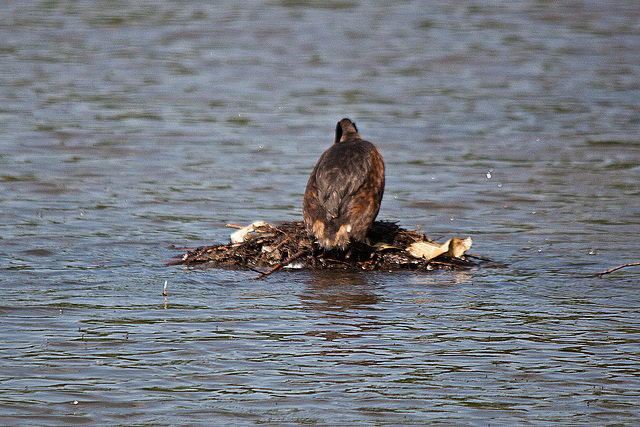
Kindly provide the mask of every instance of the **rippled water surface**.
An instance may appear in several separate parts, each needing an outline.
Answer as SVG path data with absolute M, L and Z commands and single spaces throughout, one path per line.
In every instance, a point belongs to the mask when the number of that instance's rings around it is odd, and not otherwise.
M 193 425 L 310 424 L 333 425 L 634 425 L 640 416 L 640 267 L 629 267 L 596 279 L 592 274 L 620 264 L 640 261 L 640 6 L 635 0 L 485 1 L 134 1 L 43 0 L 0 3 L 0 423 L 4 425 Z M 227 223 L 299 220 L 305 182 L 317 158 L 332 142 L 335 123 L 344 116 L 356 121 L 363 136 L 379 145 L 387 166 L 387 185 L 380 216 L 438 239 L 472 236 L 475 252 L 503 265 L 460 272 L 404 273 L 283 271 L 256 282 L 254 272 L 168 267 L 164 264 L 183 248 L 228 241 Z

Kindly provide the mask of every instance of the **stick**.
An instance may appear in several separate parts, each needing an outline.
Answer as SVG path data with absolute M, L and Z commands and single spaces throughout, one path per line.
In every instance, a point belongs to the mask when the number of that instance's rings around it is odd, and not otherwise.
M 266 276 L 269 275 L 303 255 L 309 251 L 308 249 L 302 249 L 296 253 L 285 260 L 278 263 L 272 268 L 271 269 L 267 271 L 262 273 L 257 277 L 254 279 L 261 279 Z
M 263 274 L 264 272 L 247 264 L 243 265 L 243 267 L 245 267 L 252 271 L 257 272 L 255 273 Z
M 636 266 L 640 265 L 640 262 L 636 262 L 632 263 L 628 263 L 620 265 L 605 271 L 598 273 L 594 274 L 593 277 L 602 277 L 603 275 L 611 273 L 619 269 L 620 269 L 631 266 Z
M 464 256 L 477 259 L 483 261 L 487 262 L 491 262 L 494 261 L 490 259 L 485 257 L 479 256 L 481 255 L 465 252 Z
M 167 289 L 167 285 L 168 281 L 166 279 L 165 281 L 163 290 L 162 295 L 166 297 L 167 295 L 166 291 Z

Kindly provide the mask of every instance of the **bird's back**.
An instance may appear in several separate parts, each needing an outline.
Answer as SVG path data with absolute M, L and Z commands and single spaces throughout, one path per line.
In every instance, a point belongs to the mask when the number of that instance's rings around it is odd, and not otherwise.
M 363 184 L 367 178 L 371 167 L 371 152 L 376 149 L 370 142 L 362 140 L 356 140 L 331 146 L 321 157 L 317 165 L 315 172 L 318 191 L 318 199 L 329 215 L 335 218 L 340 214 L 340 208 L 347 204 L 349 200 Z
M 360 241 L 364 239 L 379 210 L 384 188 L 384 164 L 378 149 L 371 143 L 360 138 L 355 125 L 347 119 L 343 119 L 338 125 L 335 144 L 323 153 L 310 176 L 303 202 L 303 216 L 307 231 L 315 237 L 321 245 L 327 249 L 337 247 L 343 249 L 352 241 Z M 342 132 L 344 128 L 356 130 L 346 137 Z

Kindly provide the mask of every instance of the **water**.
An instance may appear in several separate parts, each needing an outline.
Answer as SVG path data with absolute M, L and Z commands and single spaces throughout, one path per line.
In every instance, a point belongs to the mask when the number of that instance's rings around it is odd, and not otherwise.
M 0 7 L 0 322 L 0 419 L 3 425 L 61 425 L 82 423 L 120 425 L 274 424 L 375 425 L 632 425 L 640 416 L 640 270 L 631 267 L 597 279 L 589 275 L 617 265 L 640 260 L 640 187 L 640 6 L 633 0 L 606 3 L 586 0 L 546 2 L 288 1 L 75 2 L 51 1 L 4 2 Z M 165 262 L 181 252 L 170 245 L 190 247 L 228 241 L 227 223 L 245 224 L 258 219 L 275 222 L 301 219 L 301 195 L 314 162 L 332 141 L 335 123 L 344 116 L 356 121 L 363 136 L 379 145 L 387 165 L 387 187 L 379 217 L 422 230 L 432 238 L 473 237 L 474 251 L 507 267 L 427 274 L 399 273 L 281 272 L 257 282 L 253 272 L 166 267 Z M 168 297 L 160 295 L 166 280 Z

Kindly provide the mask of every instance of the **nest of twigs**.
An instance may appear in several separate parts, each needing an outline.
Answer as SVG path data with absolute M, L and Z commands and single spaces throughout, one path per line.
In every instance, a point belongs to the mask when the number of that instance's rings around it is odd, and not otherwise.
M 463 254 L 471 245 L 471 239 L 452 239 L 443 244 L 435 243 L 418 231 L 409 231 L 398 226 L 395 222 L 383 221 L 375 221 L 368 233 L 366 243 L 354 243 L 346 250 L 333 250 L 327 251 L 319 247 L 306 232 L 302 222 L 287 222 L 276 226 L 260 222 L 244 228 L 233 234 L 231 243 L 200 247 L 189 250 L 177 260 L 169 264 L 176 265 L 211 267 L 228 267 L 245 268 L 259 272 L 261 276 L 269 274 L 281 268 L 298 269 L 345 269 L 394 271 L 395 270 L 412 270 L 425 271 L 439 269 L 464 269 L 478 264 L 484 258 Z M 458 249 L 454 250 L 456 244 Z

